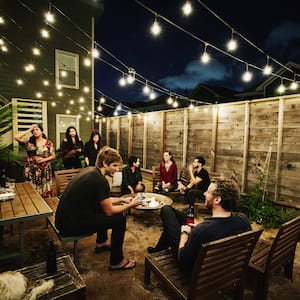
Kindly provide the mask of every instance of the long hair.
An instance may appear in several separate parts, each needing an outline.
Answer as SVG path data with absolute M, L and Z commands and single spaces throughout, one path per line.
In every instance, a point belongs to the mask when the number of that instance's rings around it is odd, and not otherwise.
M 29 139 L 29 143 L 34 144 L 32 145 L 36 146 L 36 137 L 32 135 Z M 47 139 L 47 138 L 43 131 L 43 126 L 40 124 L 36 124 L 39 129 L 40 129 L 42 133 L 42 137 L 45 139 Z M 33 135 L 33 130 L 31 132 Z
M 162 153 L 167 153 L 170 154 L 168 155 L 172 157 L 170 159 L 174 164 L 175 162 L 175 158 L 174 160 L 173 155 L 171 151 L 165 151 Z M 165 163 L 164 158 L 162 158 L 162 162 Z
M 89 142 L 92 144 L 95 142 L 93 140 L 94 136 L 98 135 L 99 137 L 99 139 L 97 143 L 98 149 L 100 149 L 100 145 L 102 137 L 101 136 L 98 130 L 93 130 L 91 133 Z
M 69 144 L 73 144 L 72 139 L 69 132 L 70 132 L 70 129 L 74 129 L 76 133 L 75 138 L 76 144 L 80 143 L 79 142 L 79 137 L 77 131 L 77 129 L 73 126 L 69 126 L 66 131 L 65 136 L 67 140 L 68 145 Z

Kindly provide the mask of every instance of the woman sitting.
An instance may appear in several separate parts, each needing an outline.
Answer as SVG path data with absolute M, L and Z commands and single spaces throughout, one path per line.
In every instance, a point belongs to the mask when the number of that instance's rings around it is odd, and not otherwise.
M 157 192 L 167 193 L 168 192 L 173 191 L 178 188 L 177 187 L 177 166 L 173 157 L 172 153 L 169 151 L 165 151 L 163 154 L 163 159 L 161 163 L 160 164 L 160 176 L 161 180 L 154 189 Z
M 135 156 L 130 156 L 128 159 L 128 164 L 122 171 L 122 179 L 121 188 L 122 194 L 126 194 L 140 192 L 144 192 L 145 188 L 144 184 L 142 184 L 142 176 L 140 168 L 140 159 Z

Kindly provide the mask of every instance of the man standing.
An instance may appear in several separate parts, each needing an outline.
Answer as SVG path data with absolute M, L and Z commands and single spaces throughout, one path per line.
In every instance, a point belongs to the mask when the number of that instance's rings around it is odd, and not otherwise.
M 190 182 L 185 188 L 185 186 L 181 188 L 185 193 L 184 197 L 187 202 L 189 203 L 190 207 L 193 207 L 195 202 L 205 201 L 204 193 L 207 189 L 210 183 L 210 180 L 209 175 L 207 171 L 203 166 L 205 165 L 205 159 L 201 156 L 197 156 L 189 167 L 190 178 Z
M 107 147 L 103 147 L 98 154 L 95 167 L 87 167 L 70 182 L 62 196 L 56 212 L 55 225 L 63 236 L 68 236 L 85 234 L 97 232 L 96 248 L 96 252 L 101 252 L 107 249 L 111 251 L 109 270 L 121 270 L 134 268 L 137 263 L 133 260 L 123 258 L 123 244 L 126 227 L 126 218 L 123 213 L 130 208 L 139 205 L 140 201 L 135 198 L 113 198 L 109 197 L 110 187 L 105 175 L 113 176 L 114 173 L 119 170 L 119 166 L 122 160 L 120 154 L 114 149 Z M 111 240 L 111 244 L 108 244 L 107 229 L 112 229 Z M 121 202 L 126 202 L 122 206 Z
M 170 206 L 164 206 L 161 210 L 161 217 L 163 224 L 163 231 L 156 247 L 148 247 L 148 252 L 153 253 L 171 247 L 178 256 L 179 265 L 187 275 L 191 274 L 194 264 L 200 249 L 201 244 L 251 230 L 251 226 L 246 216 L 241 213 L 234 213 L 233 211 L 236 207 L 237 201 L 239 198 L 239 193 L 235 185 L 231 180 L 223 179 L 217 179 L 216 182 L 210 184 L 209 188 L 205 193 L 205 204 L 212 212 L 212 217 L 205 218 L 202 223 L 193 226 L 185 225 L 186 213 L 177 210 Z

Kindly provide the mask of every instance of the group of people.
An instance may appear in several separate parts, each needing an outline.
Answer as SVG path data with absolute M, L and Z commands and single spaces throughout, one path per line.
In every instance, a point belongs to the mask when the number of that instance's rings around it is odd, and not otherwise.
M 31 182 L 42 197 L 48 197 L 52 196 L 52 178 L 51 161 L 56 158 L 54 146 L 51 140 L 47 139 L 46 135 L 44 134 L 42 125 L 38 124 L 33 124 L 26 130 L 16 135 L 15 138 L 17 141 L 25 146 L 27 153 L 27 157 L 25 161 L 24 174 L 25 180 Z M 92 131 L 90 138 L 90 140 L 83 145 L 83 142 L 79 136 L 75 127 L 71 126 L 66 129 L 65 137 L 62 142 L 61 145 L 62 158 L 65 169 L 78 168 L 82 168 L 81 157 L 84 156 L 85 166 L 94 166 L 96 161 L 97 155 L 100 149 L 101 135 L 97 130 Z M 31 133 L 31 137 L 27 138 L 27 134 Z
M 60 200 L 56 213 L 55 224 L 61 234 L 66 236 L 93 233 L 97 233 L 96 240 L 95 252 L 110 251 L 110 260 L 109 271 L 133 269 L 136 265 L 135 260 L 123 257 L 123 245 L 126 228 L 126 211 L 141 204 L 139 197 L 110 197 L 110 186 L 105 175 L 113 176 L 119 169 L 122 159 L 117 150 L 104 145 L 99 151 L 95 159 L 86 161 L 89 166 L 82 171 L 69 183 Z M 163 230 L 156 245 L 147 249 L 149 253 L 171 248 L 177 258 L 183 272 L 190 276 L 201 244 L 251 230 L 250 222 L 244 214 L 234 212 L 239 198 L 238 188 L 233 181 L 225 179 L 219 179 L 211 183 L 207 171 L 203 168 L 205 161 L 203 157 L 197 156 L 189 168 L 191 180 L 189 184 L 181 188 L 190 204 L 197 199 L 204 200 L 212 215 L 199 224 L 186 224 L 186 211 L 180 211 L 170 206 L 165 206 L 161 208 L 160 216 L 163 224 Z M 32 125 L 28 130 L 15 137 L 20 142 L 25 143 L 28 153 L 28 157 L 26 161 L 25 172 L 36 181 L 41 180 L 42 166 L 47 165 L 55 156 L 52 143 L 43 134 L 42 126 Z M 122 183 L 122 192 L 129 193 L 144 190 L 139 166 L 140 162 L 137 157 L 133 156 L 128 158 L 128 166 L 123 169 L 123 175 L 127 182 Z M 166 151 L 163 155 L 163 160 L 161 164 L 161 184 L 159 188 L 167 192 L 177 188 L 177 167 L 170 151 Z M 83 151 L 82 144 L 79 140 L 75 127 L 69 129 L 63 144 L 62 150 L 70 163 Z M 32 137 L 27 141 L 24 137 L 28 131 L 32 132 Z M 74 143 L 73 149 L 67 151 L 67 143 Z M 108 228 L 112 230 L 110 240 L 107 233 Z M 94 137 L 92 132 L 91 140 L 95 141 Z M 30 172 L 32 167 L 36 172 Z

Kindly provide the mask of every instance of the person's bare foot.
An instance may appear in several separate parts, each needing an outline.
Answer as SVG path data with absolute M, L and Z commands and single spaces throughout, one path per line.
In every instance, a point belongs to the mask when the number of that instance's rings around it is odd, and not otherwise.
M 136 262 L 133 260 L 126 259 L 124 258 L 119 264 L 115 265 L 111 265 L 109 268 L 109 270 L 113 271 L 118 270 L 128 270 L 134 268 L 136 266 Z

